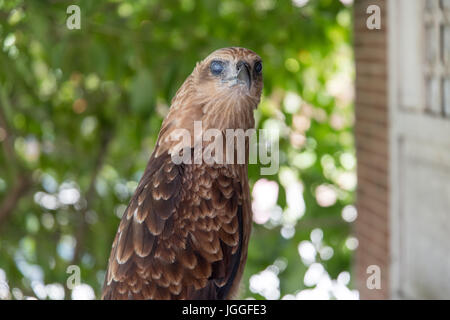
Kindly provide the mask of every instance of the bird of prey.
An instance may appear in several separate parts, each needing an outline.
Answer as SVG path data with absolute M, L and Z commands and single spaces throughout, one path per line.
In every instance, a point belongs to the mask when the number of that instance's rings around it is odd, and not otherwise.
M 261 58 L 251 50 L 237 47 L 218 49 L 196 65 L 193 71 L 176 93 L 167 116 L 163 122 L 154 150 L 136 190 L 121 220 L 111 251 L 101 299 L 232 299 L 236 296 L 246 260 L 252 217 L 247 168 L 249 140 L 245 140 L 245 163 L 232 163 L 216 161 L 198 163 L 194 161 L 178 163 L 173 159 L 174 152 L 193 155 L 195 147 L 202 138 L 194 136 L 194 122 L 201 121 L 203 130 L 216 129 L 224 136 L 227 129 L 254 129 L 253 111 L 259 103 L 263 85 Z M 178 129 L 183 129 L 193 137 L 184 144 L 170 136 Z M 226 145 L 224 153 L 231 152 Z

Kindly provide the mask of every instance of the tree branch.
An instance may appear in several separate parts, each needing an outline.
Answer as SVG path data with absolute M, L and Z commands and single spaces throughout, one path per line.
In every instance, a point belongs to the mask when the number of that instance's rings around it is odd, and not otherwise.
M 0 227 L 4 223 L 7 218 L 12 212 L 21 198 L 26 195 L 31 188 L 32 184 L 32 180 L 27 176 L 20 176 L 16 181 L 14 185 L 6 195 L 3 202 L 0 207 Z
M 6 117 L 3 111 L 5 107 L 10 107 L 5 95 L 4 88 L 1 88 L 0 97 L 0 101 L 2 105 L 0 108 L 0 127 L 4 132 L 5 137 L 1 143 L 3 151 L 9 171 L 11 175 L 11 178 L 14 182 L 12 188 L 7 192 L 1 205 L 0 206 L 0 227 L 5 221 L 12 212 L 21 198 L 26 195 L 32 186 L 32 180 L 26 170 L 22 165 L 15 152 L 13 142 L 13 137 L 12 130 L 9 128 Z
M 98 175 L 104 164 L 106 157 L 108 148 L 111 141 L 112 141 L 113 135 L 112 131 L 104 131 L 102 135 L 101 145 L 94 168 L 91 179 L 90 184 L 87 191 L 86 198 L 87 205 L 80 217 L 80 223 L 77 230 L 75 235 L 76 243 L 74 254 L 71 264 L 78 264 L 80 260 L 84 245 L 85 236 L 87 228 L 87 224 L 86 217 L 87 213 L 92 205 L 94 198 L 96 194 L 95 187 Z
M 1 144 L 2 144 L 3 153 L 5 154 L 6 159 L 9 166 L 11 166 L 15 163 L 17 163 L 15 160 L 15 153 L 12 140 L 12 135 L 9 127 L 8 126 L 5 115 L 3 111 L 3 107 L 0 107 L 0 129 L 4 130 L 5 137 Z M 0 98 L 3 105 L 5 103 L 2 98 L 1 96 Z M 3 95 L 3 92 L 0 93 L 1 94 Z

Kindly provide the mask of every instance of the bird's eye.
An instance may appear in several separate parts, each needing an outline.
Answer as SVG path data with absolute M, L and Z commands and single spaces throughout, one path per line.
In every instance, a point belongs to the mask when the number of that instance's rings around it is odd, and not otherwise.
M 259 60 L 257 63 L 256 61 L 254 68 L 256 72 L 257 73 L 261 73 L 262 69 L 262 64 Z
M 211 62 L 210 69 L 212 73 L 212 74 L 217 75 L 221 74 L 223 71 L 225 67 L 223 62 L 221 61 L 215 61 L 217 60 Z

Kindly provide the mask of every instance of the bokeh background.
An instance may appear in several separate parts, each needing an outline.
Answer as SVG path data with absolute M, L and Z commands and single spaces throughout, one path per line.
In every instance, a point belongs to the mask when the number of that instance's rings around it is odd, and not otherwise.
M 198 61 L 216 49 L 229 46 L 243 46 L 256 51 L 264 60 L 264 89 L 262 102 L 255 114 L 258 128 L 277 129 L 280 133 L 280 171 L 272 176 L 260 176 L 259 165 L 250 165 L 249 177 L 252 188 L 254 222 L 241 298 L 270 299 L 358 299 L 358 292 L 354 290 L 351 263 L 358 241 L 352 235 L 352 223 L 358 215 L 353 203 L 356 183 L 353 129 L 353 103 L 352 0 L 227 0 L 49 1 L 0 0 L 0 299 L 93 299 L 99 297 L 111 245 L 121 216 L 139 180 L 154 146 L 161 122 L 168 110 L 171 98 Z M 68 30 L 66 9 L 71 3 L 81 7 L 81 30 Z M 81 271 L 81 284 L 72 290 L 67 288 L 67 267 L 77 264 Z

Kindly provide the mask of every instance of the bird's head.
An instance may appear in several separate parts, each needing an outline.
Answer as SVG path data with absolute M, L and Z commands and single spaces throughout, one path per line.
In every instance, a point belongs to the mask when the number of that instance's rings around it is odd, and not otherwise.
M 188 129 L 192 131 L 194 121 L 203 121 L 203 128 L 213 128 L 221 130 L 229 128 L 237 128 L 246 129 L 254 127 L 253 111 L 259 104 L 263 86 L 262 65 L 262 60 L 256 53 L 246 48 L 231 47 L 216 50 L 196 65 L 193 71 L 180 88 L 172 101 L 172 105 L 169 114 L 164 122 L 163 127 Z
M 181 109 L 190 113 L 193 119 L 209 121 L 208 125 L 217 128 L 242 128 L 253 127 L 253 111 L 259 103 L 263 86 L 262 60 L 256 53 L 246 48 L 234 47 L 218 49 L 198 63 L 191 74 L 180 89 L 172 102 L 174 109 Z
M 217 50 L 212 53 L 196 66 L 197 80 L 198 89 L 203 90 L 205 93 L 237 102 L 242 99 L 246 100 L 249 98 L 256 102 L 254 108 L 259 101 L 263 85 L 262 67 L 262 60 L 258 55 L 249 49 L 236 47 L 230 47 Z

